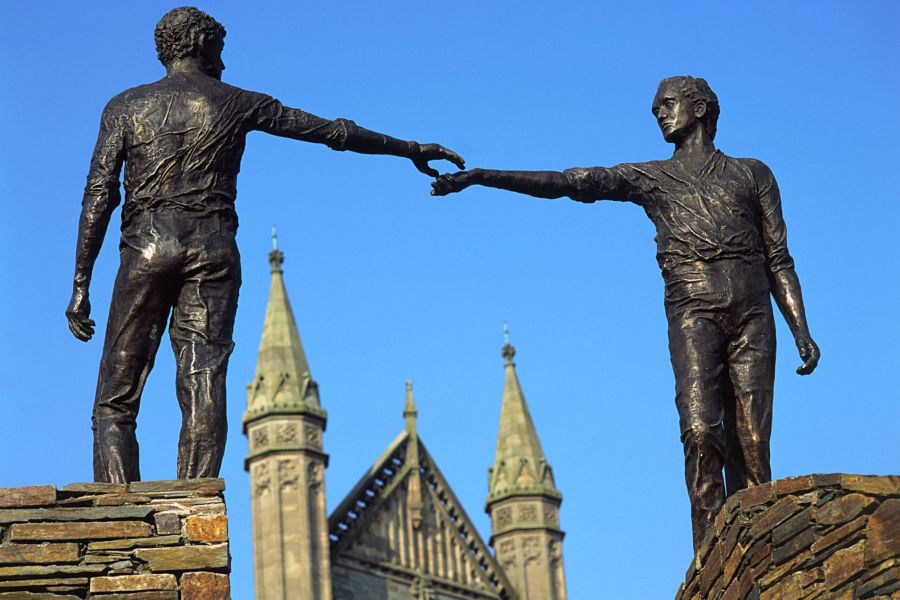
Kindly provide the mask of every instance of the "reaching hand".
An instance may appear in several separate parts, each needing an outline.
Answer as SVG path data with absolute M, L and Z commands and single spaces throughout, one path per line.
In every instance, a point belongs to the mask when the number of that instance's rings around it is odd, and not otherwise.
M 66 312 L 69 327 L 74 336 L 78 339 L 85 342 L 91 339 L 94 333 L 95 322 L 89 318 L 91 309 L 88 293 L 86 289 L 74 287 L 70 302 Z
M 447 160 L 451 162 L 461 169 L 465 169 L 465 162 L 458 154 L 438 144 L 419 144 L 417 153 L 414 156 L 410 157 L 417 169 L 421 172 L 432 177 L 439 177 L 439 172 L 429 166 L 428 162 L 432 160 Z
M 477 183 L 478 169 L 474 169 L 467 171 L 460 171 L 453 174 L 447 173 L 437 178 L 432 184 L 432 188 L 431 195 L 438 196 L 442 196 L 461 191 L 473 184 Z
M 801 358 L 805 362 L 795 371 L 800 375 L 808 375 L 814 371 L 818 363 L 820 356 L 820 350 L 812 338 L 807 335 L 802 335 L 796 337 L 796 342 Z

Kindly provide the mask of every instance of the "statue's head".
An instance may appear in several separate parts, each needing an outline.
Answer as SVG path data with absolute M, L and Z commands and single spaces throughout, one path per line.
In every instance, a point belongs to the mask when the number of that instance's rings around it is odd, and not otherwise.
M 703 127 L 711 141 L 715 138 L 720 109 L 717 97 L 704 79 L 687 76 L 678 76 L 662 79 L 653 102 L 652 111 L 657 120 L 666 141 L 676 143 L 681 139 L 698 123 Z
M 174 60 L 186 58 L 198 58 L 205 73 L 218 79 L 225 67 L 221 59 L 226 31 L 223 25 L 207 14 L 194 7 L 180 7 L 172 10 L 165 14 L 156 26 L 154 36 L 159 60 L 168 68 Z

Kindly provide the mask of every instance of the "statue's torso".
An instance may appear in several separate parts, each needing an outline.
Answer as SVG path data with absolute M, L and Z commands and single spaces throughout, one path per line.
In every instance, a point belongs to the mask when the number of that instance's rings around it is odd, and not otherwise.
M 584 201 L 602 199 L 627 200 L 640 205 L 656 226 L 657 258 L 666 286 L 666 304 L 669 309 L 690 306 L 702 306 L 729 311 L 744 310 L 734 307 L 768 304 L 769 275 L 784 268 L 793 268 L 793 262 L 788 252 L 778 190 L 770 170 L 758 160 L 731 158 L 716 150 L 701 166 L 692 168 L 675 159 L 642 163 L 625 163 L 609 168 L 567 169 L 566 174 L 574 189 L 574 198 Z
M 231 86 L 201 74 L 174 74 L 154 83 L 134 88 L 119 95 L 110 102 L 110 108 L 124 130 L 125 170 L 124 186 L 126 195 L 122 221 L 127 222 L 136 211 L 171 209 L 205 214 L 220 212 L 233 214 L 236 195 L 236 181 L 245 144 L 246 133 L 253 127 L 255 110 L 269 97 Z
M 674 159 L 635 165 L 642 173 L 640 184 L 642 198 L 639 202 L 656 226 L 657 234 L 658 260 L 664 275 L 677 272 L 679 266 L 696 261 L 737 260 L 749 263 L 762 263 L 765 257 L 762 236 L 761 211 L 757 183 L 751 169 L 739 159 L 730 158 L 716 151 L 699 170 L 693 170 Z

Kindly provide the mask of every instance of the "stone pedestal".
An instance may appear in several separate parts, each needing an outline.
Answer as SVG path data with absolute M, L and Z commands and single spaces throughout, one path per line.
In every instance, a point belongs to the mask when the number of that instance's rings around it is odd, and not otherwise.
M 900 597 L 900 477 L 831 474 L 794 477 L 747 488 L 729 498 L 717 517 L 714 528 L 699 549 L 675 600 L 771 600 L 812 598 L 855 599 L 892 599 Z
M 223 479 L 135 482 L 128 484 L 78 483 L 59 488 L 49 485 L 0 489 L 0 600 L 228 600 L 230 563 Z

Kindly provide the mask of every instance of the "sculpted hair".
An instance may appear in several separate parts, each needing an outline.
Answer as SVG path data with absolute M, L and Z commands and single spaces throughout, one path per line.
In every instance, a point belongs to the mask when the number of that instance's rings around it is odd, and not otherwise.
M 706 107 L 706 112 L 701 118 L 701 122 L 711 139 L 714 140 L 717 130 L 717 122 L 720 112 L 720 107 L 717 97 L 708 84 L 705 79 L 688 76 L 678 76 L 665 79 L 663 82 L 675 82 L 679 87 L 680 92 L 694 104 L 701 101 L 705 103 Z
M 154 36 L 159 60 L 165 65 L 176 59 L 194 55 L 202 39 L 217 38 L 222 41 L 227 34 L 224 26 L 206 13 L 194 7 L 178 7 L 165 14 L 156 25 Z

